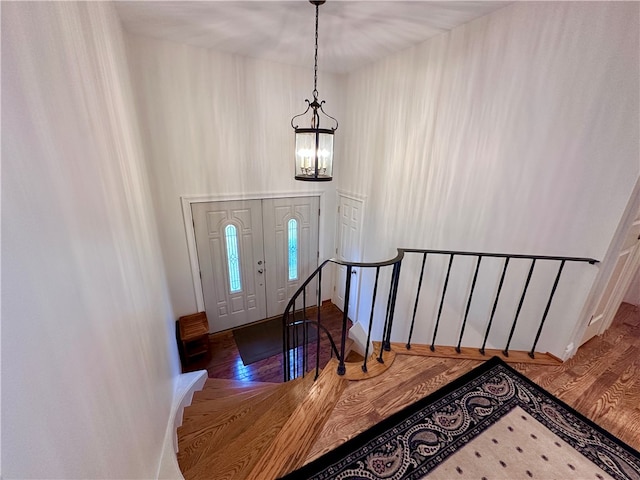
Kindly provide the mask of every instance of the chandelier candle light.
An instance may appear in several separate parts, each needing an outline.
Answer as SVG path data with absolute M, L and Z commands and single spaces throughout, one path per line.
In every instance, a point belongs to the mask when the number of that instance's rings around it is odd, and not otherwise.
M 318 63 L 318 16 L 319 6 L 325 3 L 325 0 L 309 0 L 311 4 L 315 5 L 316 12 L 315 23 L 315 44 L 313 101 L 306 99 L 307 109 L 302 113 L 293 117 L 291 121 L 291 125 L 295 131 L 295 179 L 306 181 L 331 181 L 333 168 L 333 135 L 338 126 L 337 120 L 325 113 L 322 107 L 325 101 L 318 101 L 317 81 Z M 302 128 L 294 123 L 297 118 L 305 115 L 311 111 L 310 128 Z M 331 128 L 321 128 L 320 119 L 320 112 L 336 124 Z

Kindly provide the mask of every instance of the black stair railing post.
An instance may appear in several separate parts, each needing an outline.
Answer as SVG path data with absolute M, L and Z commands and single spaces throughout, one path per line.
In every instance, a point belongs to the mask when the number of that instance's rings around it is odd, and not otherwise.
M 350 292 L 350 287 L 352 271 L 352 266 L 347 264 L 343 312 L 343 317 L 341 337 L 340 356 L 337 371 L 338 375 L 343 375 L 346 373 L 345 358 L 346 336 L 348 317 L 348 312 Z
M 321 319 L 321 314 L 322 296 L 321 292 L 322 278 L 322 270 L 318 270 L 317 303 L 317 321 L 318 327 L 316 330 L 316 357 L 315 376 L 314 380 L 317 380 L 320 372 L 320 341 Z
M 486 331 L 480 353 L 485 356 L 485 348 L 489 334 L 496 310 L 498 304 L 499 298 L 503 285 L 507 269 L 511 257 L 506 257 L 503 269 L 499 283 L 490 318 Z
M 471 303 L 477 279 L 481 261 L 483 256 L 479 254 L 478 258 L 475 271 L 473 278 L 470 292 L 467 304 L 464 318 L 460 334 L 458 343 L 456 347 L 456 352 L 459 353 L 461 352 L 461 344 L 467 321 Z
M 306 322 L 306 287 L 302 292 L 303 294 L 302 325 L 303 340 L 302 351 L 302 367 L 303 371 L 302 376 L 304 377 L 308 368 L 308 326 Z
M 416 314 L 419 301 L 424 272 L 427 256 L 426 251 L 423 256 L 420 275 L 418 284 L 417 289 L 413 312 L 411 325 L 406 347 L 409 350 L 411 347 L 411 340 L 414 328 Z
M 543 316 L 540 324 L 532 347 L 530 353 L 529 351 L 529 355 L 533 360 L 535 353 L 534 355 L 535 348 L 539 339 L 541 332 L 546 320 L 549 310 L 557 288 L 560 278 L 562 272 L 565 264 L 565 260 L 561 261 L 550 295 L 550 296 L 543 314 Z
M 514 333 L 520 312 L 524 301 L 536 262 L 535 257 L 532 261 L 520 300 L 516 313 L 505 348 L 502 353 L 503 353 L 505 357 L 508 357 L 508 349 Z
M 385 340 L 391 314 L 393 293 L 395 283 L 397 279 L 395 274 L 398 264 L 394 263 L 392 268 L 392 272 L 390 284 L 389 289 L 389 294 L 387 302 L 387 306 L 384 323 L 382 336 L 380 344 L 380 353 L 376 360 L 380 363 L 384 363 L 383 354 L 384 350 L 384 340 Z
M 286 382 L 290 380 L 289 375 L 290 375 L 289 368 L 288 342 L 288 334 L 287 336 L 288 326 L 287 328 L 288 322 L 289 312 L 287 309 L 283 315 L 282 325 L 283 357 L 283 372 L 284 376 L 283 381 Z
M 371 339 L 371 335 L 373 323 L 375 303 L 376 299 L 378 283 L 380 268 L 380 266 L 376 266 L 376 274 L 373 292 L 371 309 L 370 318 L 368 329 L 368 334 L 366 342 L 365 351 L 364 361 L 362 367 L 362 372 L 367 372 L 367 362 L 369 351 L 369 347 Z
M 397 268 L 394 269 L 395 281 L 393 287 L 392 303 L 391 304 L 390 313 L 387 331 L 384 340 L 384 350 L 389 351 L 391 350 L 390 340 L 394 318 L 396 301 L 400 275 L 401 267 L 401 261 L 396 263 Z
M 444 302 L 444 300 L 448 284 L 452 265 L 455 253 L 450 253 L 450 257 L 446 276 L 441 299 L 439 307 L 438 314 L 434 331 L 431 346 L 430 344 L 430 349 L 432 352 L 435 351 L 435 342 L 440 320 Z

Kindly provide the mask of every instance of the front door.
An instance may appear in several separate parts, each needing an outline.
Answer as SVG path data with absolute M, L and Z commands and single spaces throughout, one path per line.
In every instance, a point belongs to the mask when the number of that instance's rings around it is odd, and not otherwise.
M 317 267 L 318 249 L 319 197 L 264 199 L 263 206 L 264 243 L 265 252 L 270 252 L 266 256 L 267 316 L 272 317 L 283 313 L 290 299 L 302 284 Z M 315 280 L 307 287 L 306 306 L 317 305 L 316 282 Z M 302 308 L 301 303 L 295 308 Z
M 194 203 L 192 207 L 196 244 L 205 309 L 212 333 L 282 314 L 290 298 L 317 266 L 318 242 L 319 196 L 275 199 Z M 316 305 L 315 284 L 307 290 L 307 306 Z
M 261 200 L 199 203 L 192 204 L 192 210 L 199 265 L 206 311 L 212 333 L 266 318 L 266 301 L 264 281 L 264 261 L 262 221 L 262 209 Z

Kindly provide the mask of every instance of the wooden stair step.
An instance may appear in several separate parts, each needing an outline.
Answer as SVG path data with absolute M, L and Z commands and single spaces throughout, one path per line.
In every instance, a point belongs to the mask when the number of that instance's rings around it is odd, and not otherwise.
M 247 381 L 231 379 L 208 378 L 203 386 L 203 390 L 213 389 L 214 390 L 219 389 L 223 389 L 223 390 L 236 388 L 243 389 L 248 389 L 254 387 L 259 388 L 267 386 L 274 386 L 279 385 L 279 383 L 265 382 Z
M 178 461 L 186 480 L 199 479 L 241 479 L 246 477 L 292 413 L 306 396 L 313 382 L 313 375 L 279 385 L 274 391 L 257 401 L 246 401 L 244 406 L 239 406 L 241 412 L 233 413 L 226 423 L 207 427 L 198 432 L 182 437 L 179 431 L 179 444 Z
M 205 387 L 201 390 L 195 393 L 193 397 L 192 405 L 209 400 L 217 400 L 222 403 L 226 400 L 231 400 L 235 399 L 239 401 L 243 398 L 248 398 L 264 392 L 271 392 L 276 389 L 281 385 L 277 383 L 257 382 L 244 382 L 249 385 L 240 386 L 234 385 L 224 387 L 219 384 L 215 386 L 208 385 L 209 380 L 218 380 L 216 379 L 210 379 L 205 382 Z
M 178 460 L 182 469 L 189 468 L 203 457 L 207 456 L 209 451 L 215 451 L 219 444 L 223 445 L 229 440 L 242 433 L 243 429 L 270 408 L 274 401 L 277 401 L 282 391 L 287 388 L 286 384 L 282 384 L 271 392 L 261 392 L 242 400 L 237 400 L 221 404 L 224 400 L 217 399 L 206 401 L 187 407 L 184 412 L 183 424 L 177 429 L 178 441 Z
M 346 379 L 336 374 L 338 363 L 337 359 L 331 359 L 311 388 L 309 393 L 293 412 L 264 453 L 255 464 L 247 477 L 241 477 L 253 480 L 266 480 L 275 479 L 303 465 L 308 454 L 348 383 Z
M 278 389 L 259 392 L 254 391 L 244 392 L 240 392 L 234 395 L 221 398 L 201 399 L 191 404 L 188 408 L 188 413 L 182 423 L 180 433 L 185 435 L 202 429 L 206 427 L 211 427 L 217 424 L 226 422 L 230 419 L 242 417 L 255 408 L 255 405 L 268 398 Z
M 182 424 L 179 428 L 179 433 L 186 435 L 201 430 L 206 427 L 211 427 L 217 424 L 226 423 L 230 418 L 241 417 L 254 408 L 255 404 L 267 398 L 280 388 L 283 384 L 269 384 L 259 389 L 252 387 L 246 390 L 233 387 L 227 390 L 204 390 L 195 393 L 191 405 L 186 409 Z

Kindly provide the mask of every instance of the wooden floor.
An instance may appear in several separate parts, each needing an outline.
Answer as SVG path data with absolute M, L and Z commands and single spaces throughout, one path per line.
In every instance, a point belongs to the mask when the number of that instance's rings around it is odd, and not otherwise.
M 244 365 L 239 353 L 231 329 L 220 333 L 214 334 L 209 337 L 211 355 L 198 358 L 183 367 L 183 372 L 199 370 L 207 370 L 209 378 L 231 379 L 245 381 L 272 382 L 283 382 L 283 360 L 281 354 L 276 355 L 249 365 Z M 321 308 L 322 323 L 328 330 L 337 343 L 341 334 L 343 317 L 342 312 L 329 302 L 325 302 Z M 320 368 L 324 367 L 330 358 L 329 343 L 324 333 L 321 337 L 321 345 Z M 309 350 L 310 362 L 315 361 L 315 344 L 311 344 Z M 307 313 L 307 318 L 314 319 L 316 314 L 315 308 L 308 308 Z M 350 319 L 346 327 L 352 327 Z
M 289 384 L 254 384 L 236 391 L 226 388 L 227 397 L 221 398 L 215 379 L 194 396 L 194 405 L 185 409 L 185 423 L 178 431 L 180 446 L 178 457 L 186 479 L 211 479 L 211 467 L 220 463 L 220 453 L 216 443 L 229 444 L 229 476 L 220 474 L 215 478 L 274 478 L 279 475 L 261 476 L 269 467 L 280 468 L 263 461 L 276 456 L 281 450 L 286 453 L 286 448 L 306 442 L 307 446 L 287 468 L 295 468 L 319 456 L 399 410 L 443 386 L 481 363 L 477 360 L 413 356 L 398 354 L 394 362 L 385 374 L 363 381 L 348 381 L 340 377 L 340 388 L 322 386 L 323 374 L 317 384 L 309 383 L 309 377 L 292 383 L 293 391 L 286 390 Z M 640 309 L 623 303 L 609 331 L 581 347 L 575 357 L 559 365 L 511 364 L 519 371 L 636 449 L 640 450 Z M 242 380 L 281 381 L 280 357 L 274 357 L 245 368 L 233 367 L 242 364 L 230 334 L 220 334 L 211 340 L 218 347 L 206 365 L 209 375 Z M 305 396 L 311 388 L 318 388 L 325 394 L 335 392 L 327 413 L 307 414 L 322 409 L 311 401 L 318 397 L 317 393 Z M 231 405 L 239 403 L 239 399 L 250 397 L 260 400 L 246 404 L 241 413 L 229 409 Z M 273 441 L 279 451 L 258 458 L 256 444 L 267 450 Z M 210 399 L 217 399 L 218 414 L 206 406 Z M 312 402 L 301 409 L 296 407 L 304 396 L 304 402 Z M 221 430 L 222 435 L 212 439 L 215 430 Z M 341 318 L 338 313 L 333 314 L 339 326 Z M 231 445 L 231 433 L 239 438 Z M 255 424 L 260 434 L 248 429 Z M 285 420 L 284 407 L 291 415 Z M 284 426 L 271 428 L 274 422 Z M 261 440 L 262 431 L 269 439 Z M 329 314 L 335 307 L 328 305 Z M 299 439 L 304 432 L 306 440 Z
M 520 364 L 512 365 L 519 371 L 568 404 L 636 449 L 640 451 L 640 309 L 628 304 L 622 304 L 610 329 L 601 336 L 592 339 L 579 349 L 575 356 L 559 366 Z M 438 389 L 481 363 L 477 361 L 397 355 L 395 362 L 386 374 L 363 382 L 350 382 L 307 458 L 307 462 L 328 451 L 395 412 Z

